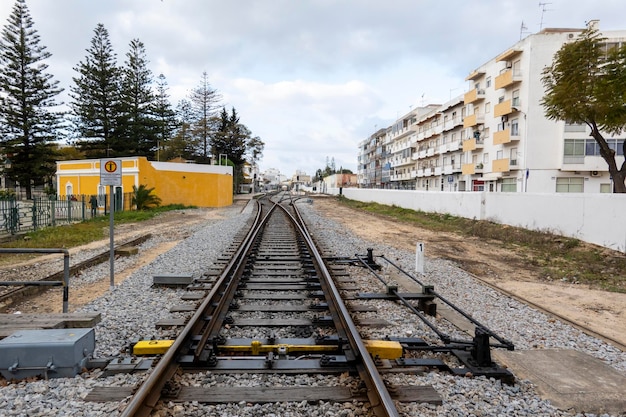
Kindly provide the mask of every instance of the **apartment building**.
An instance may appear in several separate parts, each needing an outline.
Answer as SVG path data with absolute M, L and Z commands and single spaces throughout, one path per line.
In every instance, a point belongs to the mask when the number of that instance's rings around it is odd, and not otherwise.
M 554 55 L 564 43 L 573 41 L 583 29 L 546 29 L 527 37 L 469 73 L 467 77 L 468 91 L 444 104 L 416 108 L 400 118 L 388 129 L 381 129 L 359 144 L 358 179 L 360 186 L 381 188 L 453 191 L 534 192 L 540 193 L 563 192 L 611 192 L 612 186 L 606 163 L 600 155 L 599 150 L 586 125 L 574 125 L 548 120 L 541 105 L 545 90 L 541 81 L 543 69 L 552 63 Z M 626 42 L 626 31 L 605 31 L 601 35 L 607 39 L 607 48 Z M 620 137 L 604 134 L 610 146 L 623 156 L 622 146 L 625 134 Z

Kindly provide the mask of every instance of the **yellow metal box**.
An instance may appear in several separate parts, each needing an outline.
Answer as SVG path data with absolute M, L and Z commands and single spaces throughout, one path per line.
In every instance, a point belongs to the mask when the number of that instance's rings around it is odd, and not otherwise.
M 400 343 L 395 341 L 373 340 L 364 340 L 364 343 L 369 353 L 374 357 L 378 356 L 381 359 L 394 359 L 401 358 L 403 353 L 402 347 Z
M 134 345 L 133 350 L 133 354 L 138 355 L 147 355 L 164 354 L 174 342 L 173 340 L 143 340 L 145 341 L 140 341 Z

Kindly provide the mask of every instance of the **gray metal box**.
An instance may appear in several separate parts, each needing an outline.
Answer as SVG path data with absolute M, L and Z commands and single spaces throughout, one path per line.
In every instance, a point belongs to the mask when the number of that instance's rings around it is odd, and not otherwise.
M 93 328 L 79 328 L 71 329 L 20 330 L 0 341 L 0 373 L 7 379 L 21 379 L 33 376 L 42 376 L 46 378 L 73 377 L 82 371 L 95 349 L 95 333 Z

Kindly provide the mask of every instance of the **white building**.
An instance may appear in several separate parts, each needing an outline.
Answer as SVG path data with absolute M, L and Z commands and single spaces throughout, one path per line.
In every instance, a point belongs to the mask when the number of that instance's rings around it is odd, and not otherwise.
M 360 144 L 358 171 L 360 186 L 400 189 L 455 191 L 534 192 L 611 192 L 612 186 L 606 163 L 599 154 L 599 150 L 586 125 L 568 125 L 545 118 L 541 101 L 545 92 L 541 79 L 543 69 L 551 64 L 555 54 L 564 43 L 573 41 L 583 29 L 545 29 L 527 37 L 471 72 L 466 79 L 470 84 L 467 92 L 445 104 L 416 108 L 399 119 L 381 135 L 381 129 Z M 611 46 L 626 42 L 626 31 L 607 31 L 601 34 Z M 607 143 L 621 155 L 624 138 L 606 134 Z M 378 173 L 371 167 L 379 167 L 381 182 L 368 180 Z M 384 167 L 390 168 L 389 181 L 384 181 Z M 372 152 L 381 141 L 383 146 L 380 152 Z M 589 23 L 597 26 L 597 20 Z

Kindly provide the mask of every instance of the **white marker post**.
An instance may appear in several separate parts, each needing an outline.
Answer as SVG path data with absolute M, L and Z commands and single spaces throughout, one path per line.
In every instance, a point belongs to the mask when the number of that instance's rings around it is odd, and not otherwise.
M 115 285 L 114 274 L 114 191 L 114 186 L 122 186 L 122 169 L 121 160 L 103 159 L 100 162 L 100 185 L 109 185 L 110 211 L 109 225 L 110 231 L 110 290 L 112 291 Z
M 424 247 L 424 243 L 420 242 L 419 241 L 416 245 L 416 267 L 415 269 L 418 274 L 424 275 L 425 268 L 425 262 L 424 253 L 425 249 Z

